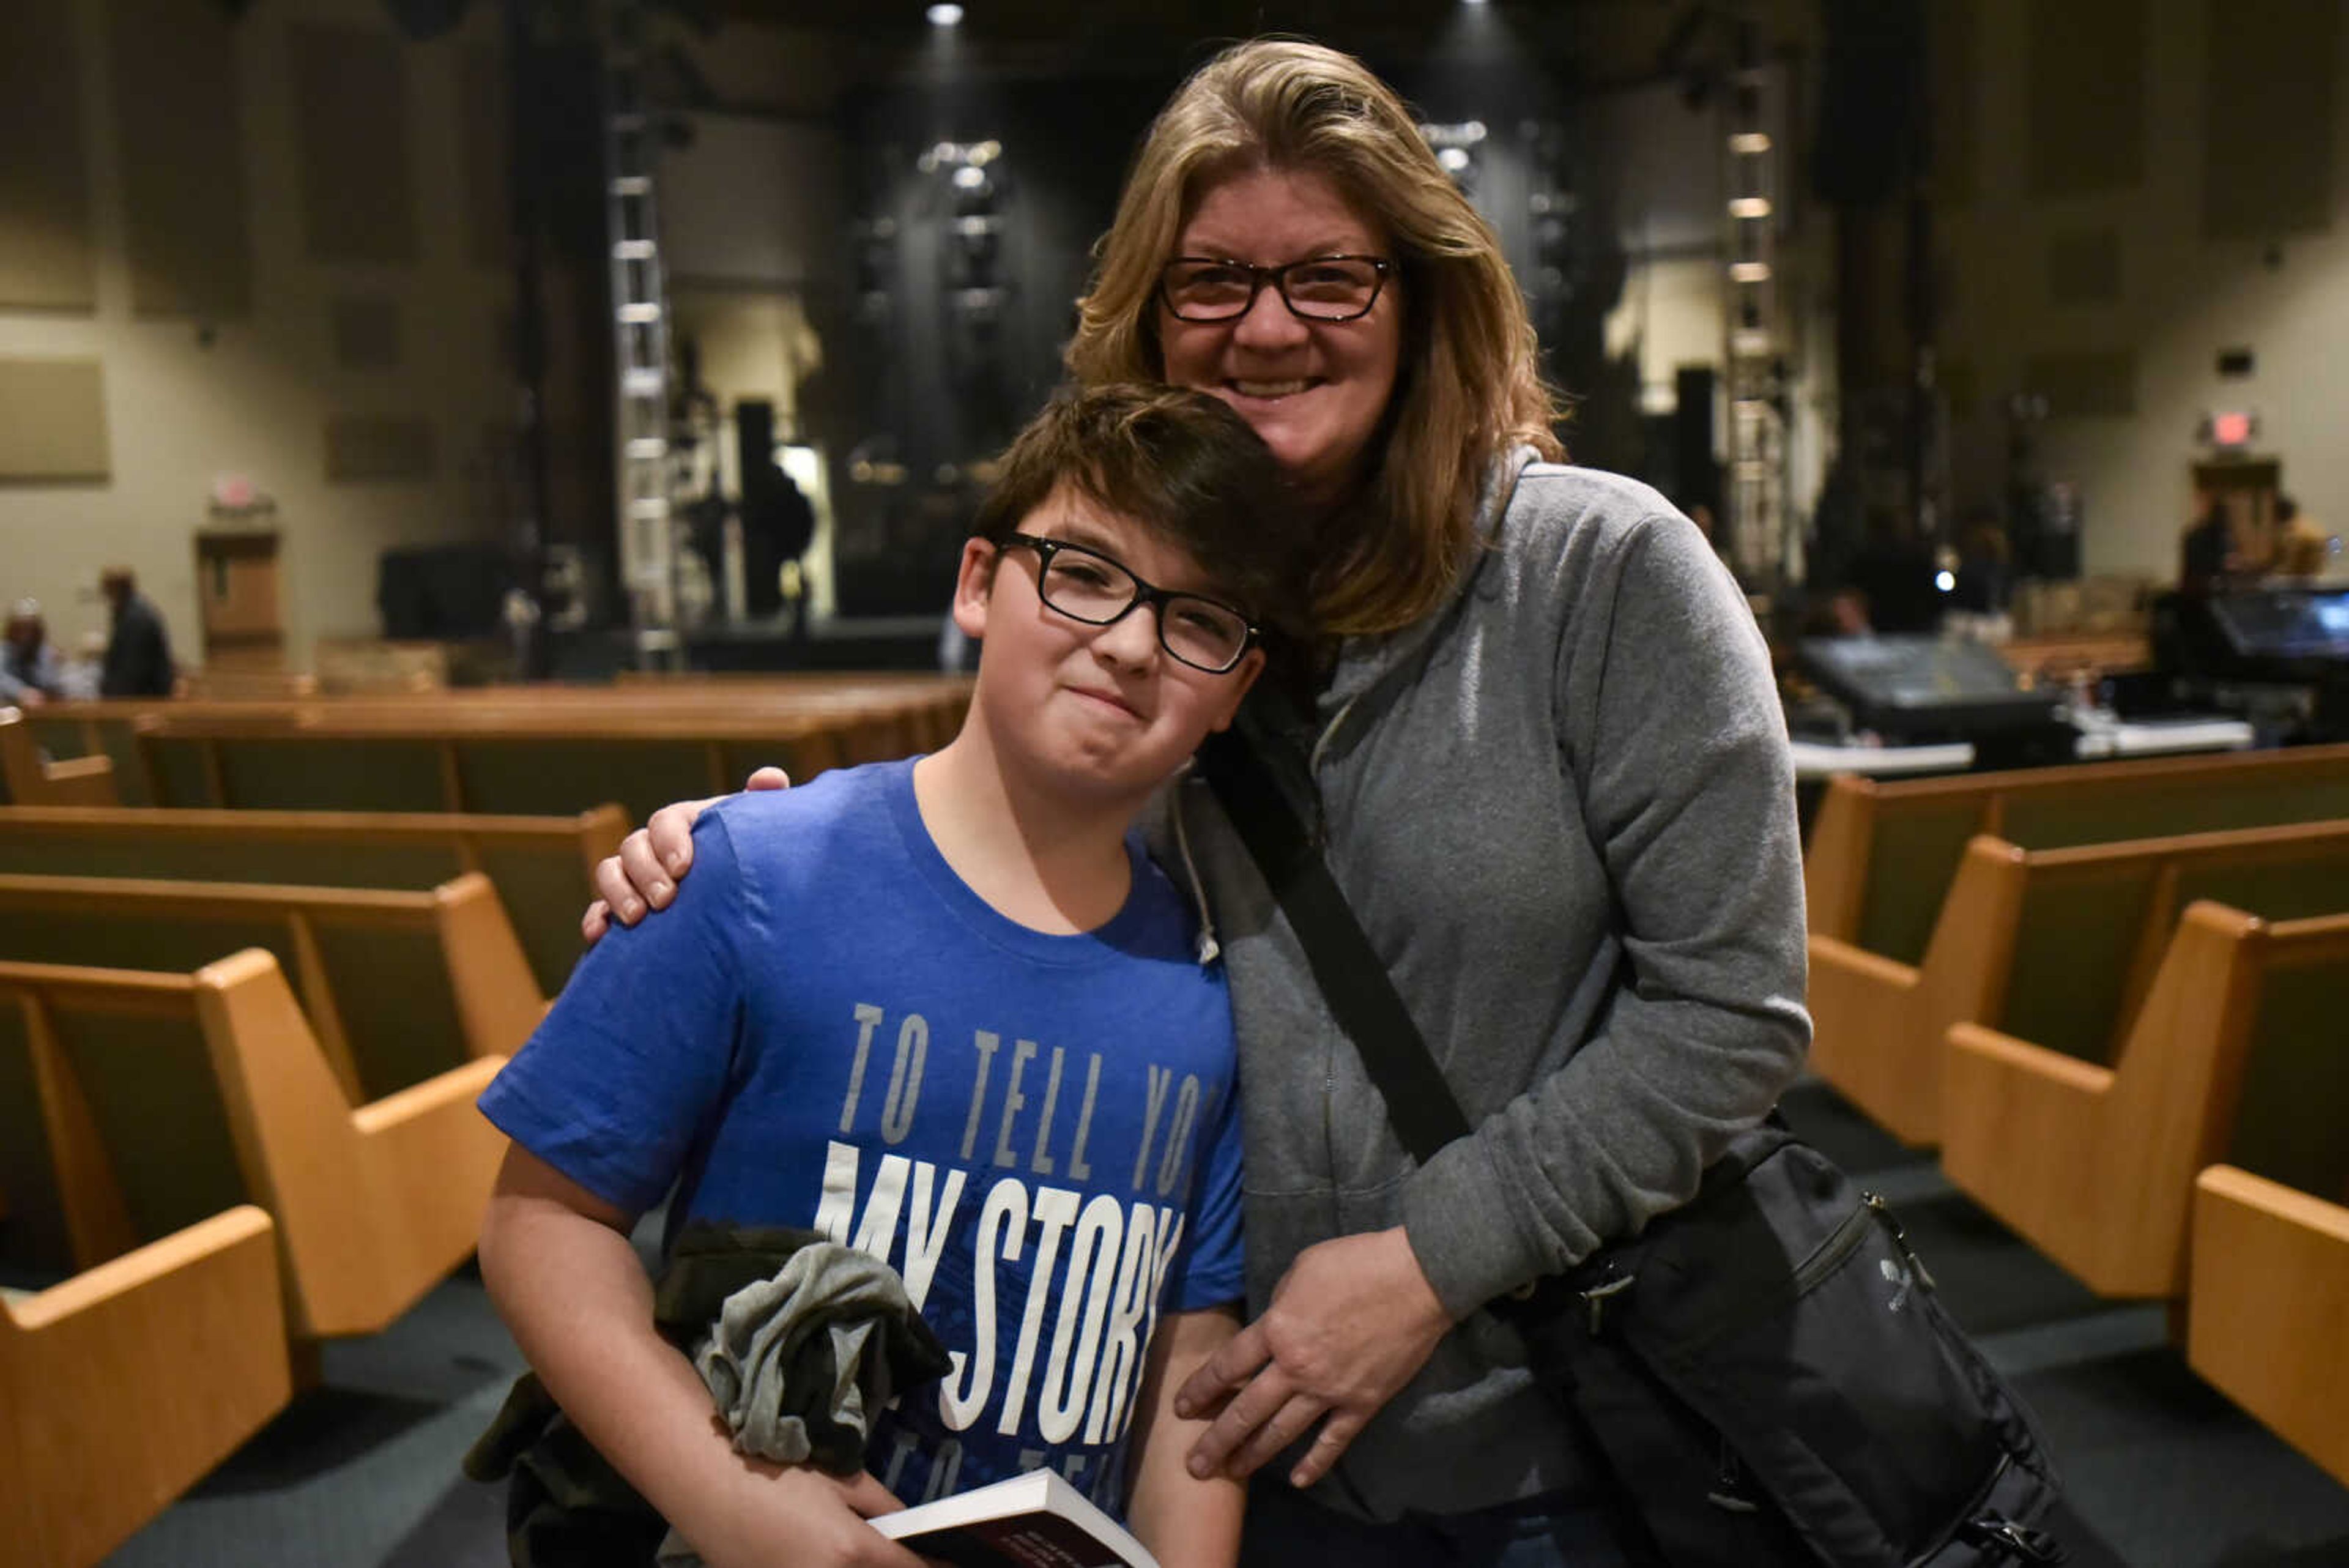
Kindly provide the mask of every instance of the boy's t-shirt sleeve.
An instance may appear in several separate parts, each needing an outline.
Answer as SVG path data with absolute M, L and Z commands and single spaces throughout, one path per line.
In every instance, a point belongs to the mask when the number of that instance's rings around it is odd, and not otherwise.
M 1169 1304 L 1175 1311 L 1205 1310 L 1241 1300 L 1245 1294 L 1241 1126 L 1236 1078 L 1223 1096 L 1217 1116 L 1204 1142 L 1204 1160 L 1194 1191 L 1185 1236 L 1174 1264 L 1175 1278 L 1169 1283 Z
M 530 1040 L 492 1082 L 478 1103 L 485 1116 L 522 1147 L 605 1201 L 636 1214 L 662 1199 L 725 1093 L 739 1038 L 743 1002 L 736 946 L 747 911 L 742 873 L 721 809 L 711 809 L 695 826 L 693 874 L 678 880 L 676 900 L 660 917 L 611 930 L 584 956 L 553 1008 Z

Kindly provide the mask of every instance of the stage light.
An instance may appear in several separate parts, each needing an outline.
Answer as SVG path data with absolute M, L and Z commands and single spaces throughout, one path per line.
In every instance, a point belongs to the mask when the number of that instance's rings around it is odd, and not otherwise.
M 1955 576 L 1951 572 L 1944 569 L 1938 572 L 1935 578 L 1936 587 L 1942 593 L 1953 592 L 1955 586 Z
M 933 25 L 941 27 L 952 27 L 960 24 L 964 16 L 964 9 L 961 5 L 950 3 L 942 3 L 929 5 L 926 12 L 927 20 Z

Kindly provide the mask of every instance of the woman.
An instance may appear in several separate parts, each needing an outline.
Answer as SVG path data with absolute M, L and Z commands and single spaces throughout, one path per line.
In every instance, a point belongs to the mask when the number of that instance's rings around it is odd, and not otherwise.
M 1288 1481 L 1253 1488 L 1247 1556 L 1260 1562 L 1609 1563 L 1607 1492 L 1483 1303 L 1574 1262 L 1689 1198 L 1707 1160 L 1774 1103 L 1806 1045 L 1799 857 L 1789 760 L 1761 635 L 1697 529 L 1644 485 L 1560 464 L 1523 303 L 1491 232 L 1448 180 L 1396 96 L 1351 57 L 1306 43 L 1260 40 L 1226 50 L 1180 88 L 1148 134 L 1107 237 L 1068 363 L 1082 380 L 1159 378 L 1214 393 L 1241 412 L 1278 455 L 1319 529 L 1313 606 L 1329 639 L 1318 692 L 1255 703 L 1245 722 L 1321 823 L 1326 857 L 1477 1130 L 1422 1168 L 1408 1158 L 1256 869 L 1203 787 L 1177 792 L 1171 826 L 1206 881 L 1228 970 L 1243 1060 L 1251 1323 L 1183 1392 L 1217 1417 L 1192 1462 L 1244 1473 L 1287 1451 Z M 666 900 L 691 813 L 673 807 L 598 871 L 598 886 L 624 920 Z

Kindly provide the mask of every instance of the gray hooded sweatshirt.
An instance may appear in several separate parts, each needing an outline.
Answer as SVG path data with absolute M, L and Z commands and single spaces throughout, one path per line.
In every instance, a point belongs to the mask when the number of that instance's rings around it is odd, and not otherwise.
M 1808 1040 L 1800 854 L 1789 753 L 1764 640 L 1736 587 L 1694 526 L 1649 487 L 1594 471 L 1536 462 L 1519 452 L 1487 485 L 1485 548 L 1448 607 L 1399 634 L 1347 642 L 1312 716 L 1254 703 L 1247 721 L 1308 821 L 1320 823 L 1330 866 L 1476 1130 L 1423 1167 L 1402 1150 L 1352 1045 L 1333 1023 L 1294 936 L 1216 802 L 1195 779 L 1177 788 L 1166 865 L 1185 854 L 1206 889 L 1212 933 L 1228 965 L 1242 1067 L 1250 1312 L 1261 1311 L 1294 1255 L 1319 1241 L 1402 1225 L 1437 1295 L 1463 1323 L 1354 1444 L 1319 1499 L 1366 1518 L 1467 1511 L 1589 1482 L 1512 1334 L 1477 1308 L 1498 1294 L 1574 1262 L 1692 1195 L 1704 1164 L 1770 1107 L 1795 1073 Z

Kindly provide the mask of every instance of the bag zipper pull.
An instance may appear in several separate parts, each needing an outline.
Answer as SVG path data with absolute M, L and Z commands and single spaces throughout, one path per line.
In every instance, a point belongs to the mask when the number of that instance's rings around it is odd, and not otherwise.
M 1726 1511 L 1740 1513 L 1754 1513 L 1760 1511 L 1759 1504 L 1744 1493 L 1744 1471 L 1736 1455 L 1723 1438 L 1720 1449 L 1717 1486 L 1706 1495 L 1709 1503 Z
M 1937 1290 L 1936 1283 L 1922 1260 L 1910 1244 L 1903 1229 L 1885 1201 L 1874 1192 L 1862 1190 L 1861 1201 L 1887 1230 L 1895 1246 L 1906 1261 L 1916 1279 L 1929 1290 Z
M 1609 1299 L 1627 1289 L 1634 1283 L 1637 1275 L 1622 1275 L 1578 1293 L 1588 1311 L 1588 1332 L 1594 1339 L 1601 1334 L 1605 1311 Z
M 1990 1515 L 1965 1522 L 1959 1534 L 1970 1545 L 1992 1549 L 2026 1563 L 2041 1565 L 2059 1564 L 2068 1560 L 2068 1549 L 2046 1532 L 2031 1529 L 1999 1515 Z

